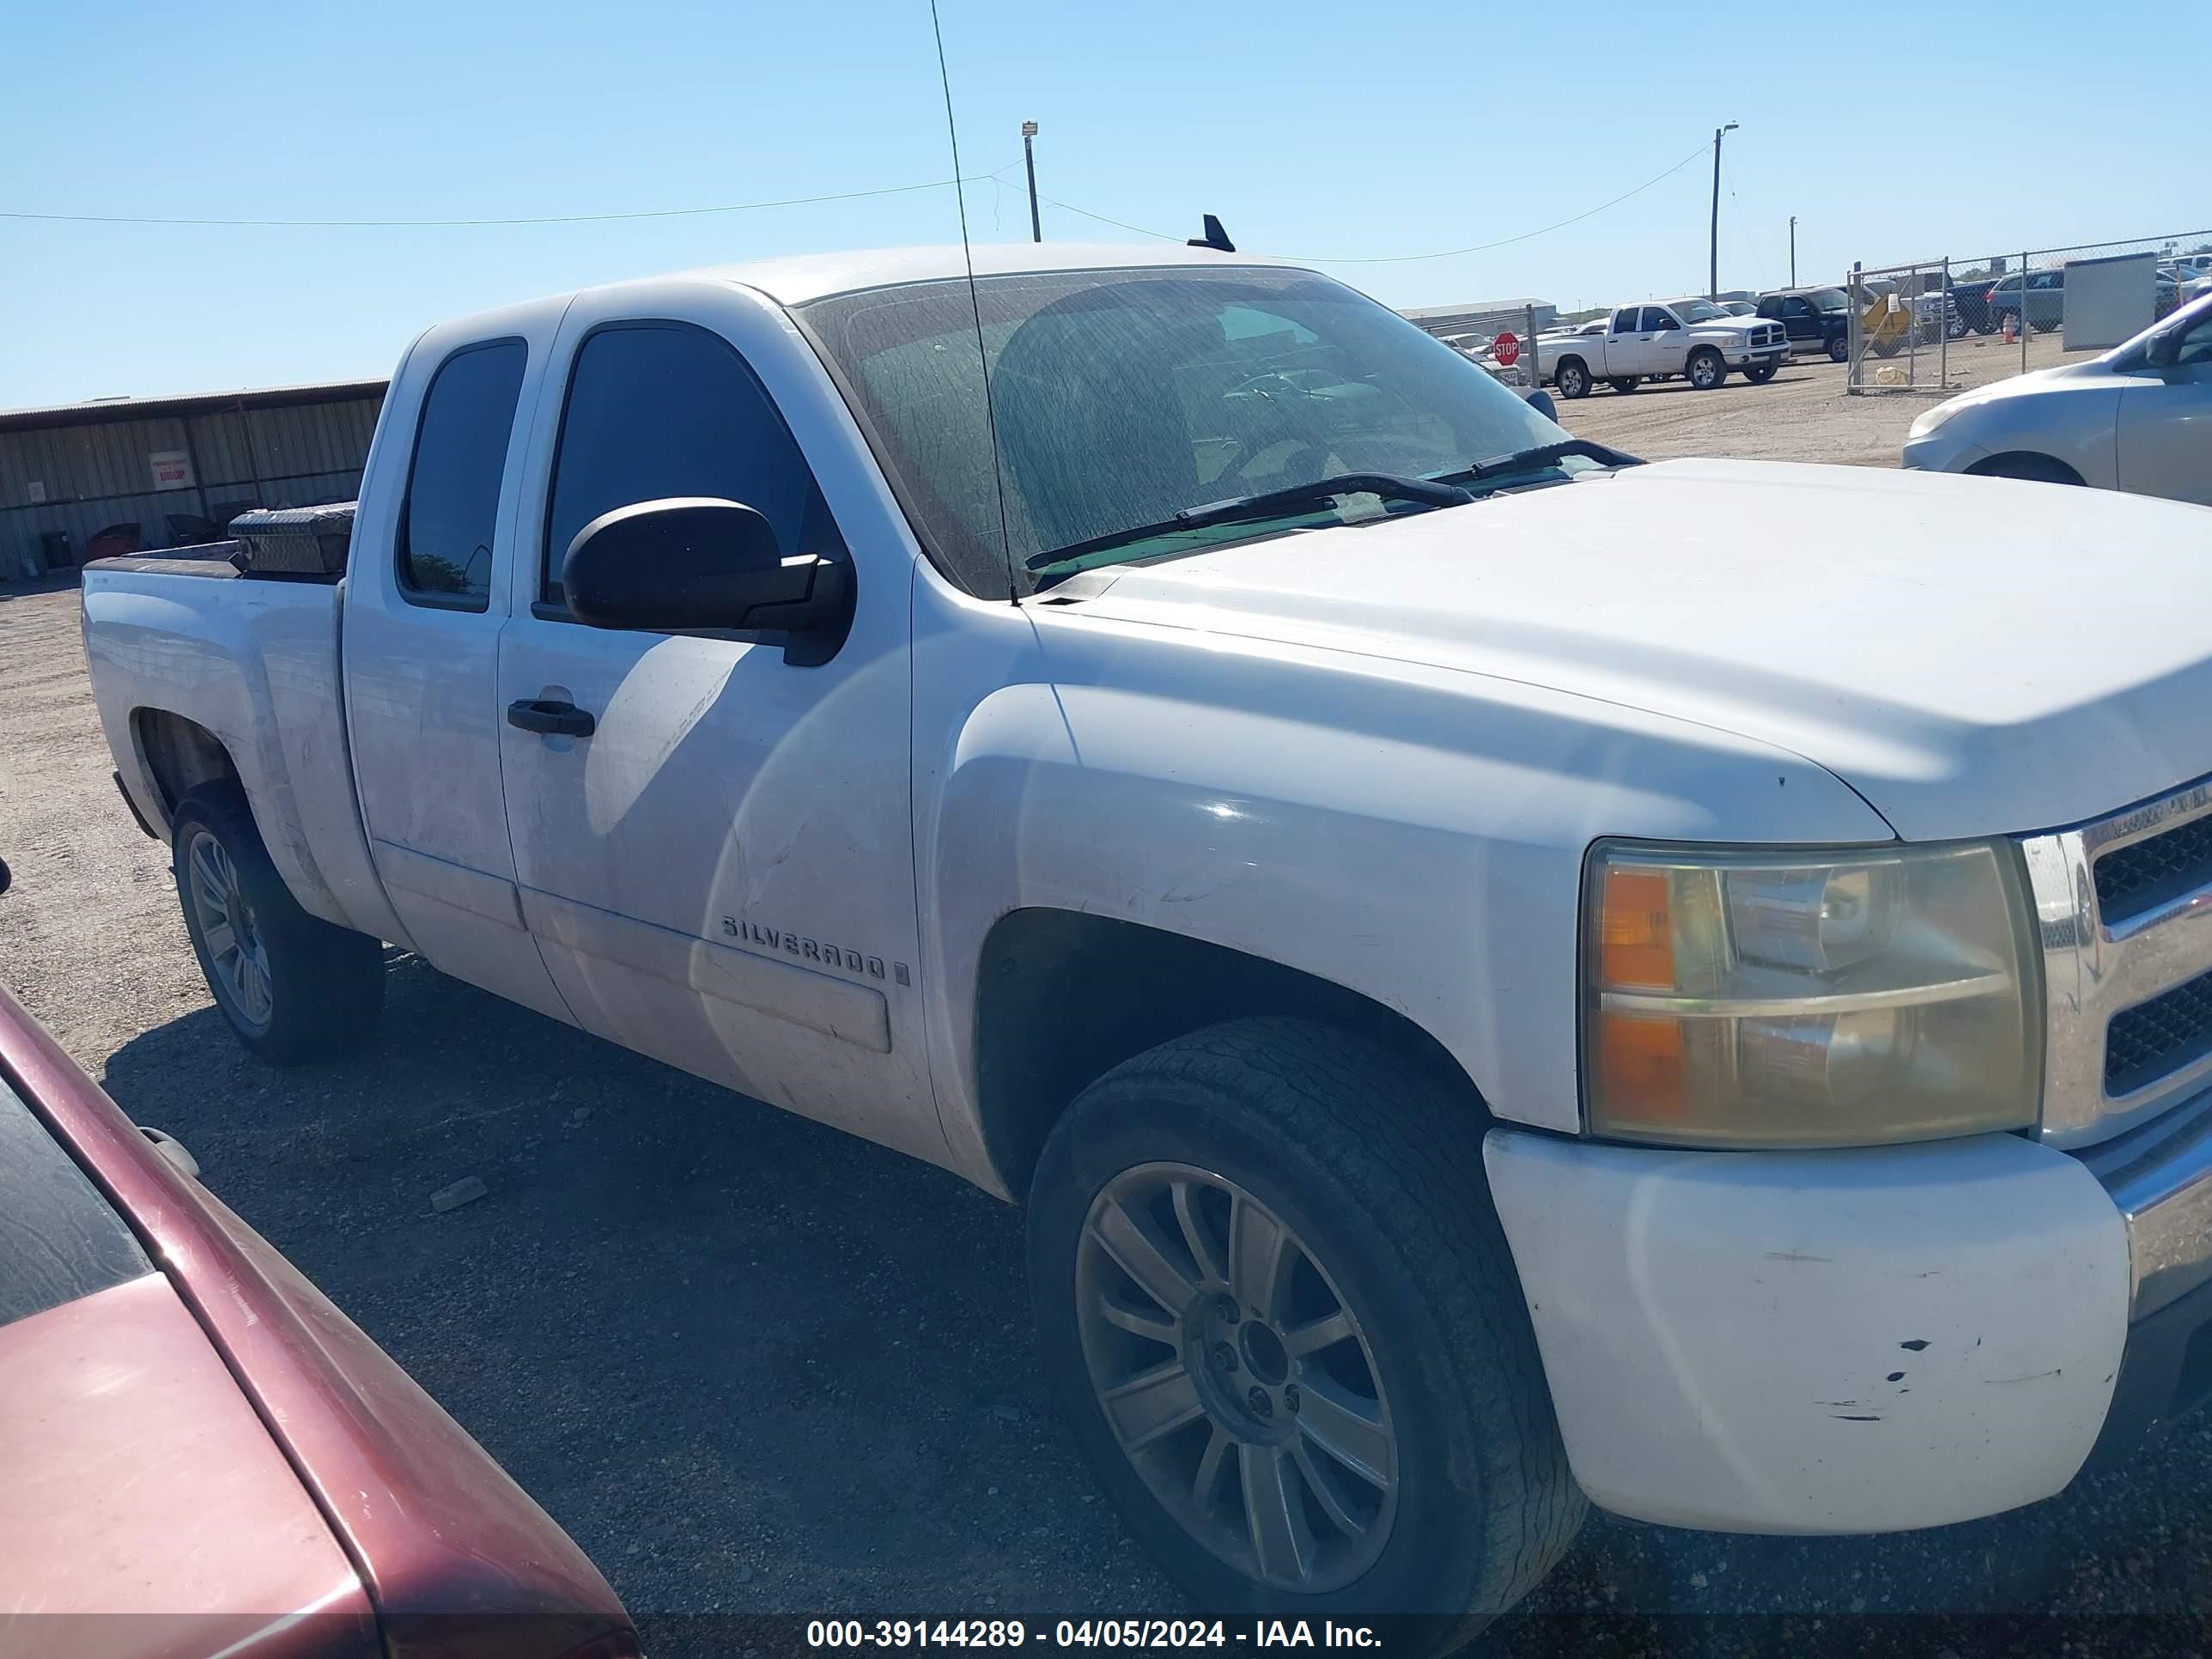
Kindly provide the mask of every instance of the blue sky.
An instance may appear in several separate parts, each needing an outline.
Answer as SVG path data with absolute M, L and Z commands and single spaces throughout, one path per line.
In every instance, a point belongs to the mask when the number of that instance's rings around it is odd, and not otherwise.
M 1060 201 L 1180 237 L 1212 209 L 1244 247 L 1311 258 L 1421 253 L 1509 238 L 1596 207 L 1692 153 L 1729 119 L 1720 234 L 1723 287 L 1760 288 L 1788 280 L 1788 217 L 1796 213 L 1802 280 L 1887 260 L 2178 231 L 2212 224 L 2200 85 L 2160 66 L 2186 14 L 2142 0 L 2103 5 L 2087 30 L 2055 1 L 1802 9 L 1802 27 L 1771 9 L 1594 5 L 1553 12 L 1377 0 L 1364 5 L 941 1 L 967 173 L 1002 174 L 968 190 L 977 240 L 1024 238 L 1018 124 L 1037 119 L 1040 187 Z M 210 218 L 465 218 L 677 209 L 922 184 L 951 176 L 927 0 L 851 0 L 848 4 L 536 3 L 19 6 L 0 112 L 0 210 Z M 421 326 L 469 309 L 605 279 L 787 252 L 957 239 L 953 193 L 940 188 L 757 212 L 568 226 L 292 230 L 0 221 L 0 406 L 381 374 Z M 1565 230 L 1461 258 L 1324 267 L 1399 307 L 1531 294 L 1574 306 L 1704 288 L 1710 169 L 1703 155 L 1636 197 Z M 1129 237 L 1048 203 L 1048 240 Z

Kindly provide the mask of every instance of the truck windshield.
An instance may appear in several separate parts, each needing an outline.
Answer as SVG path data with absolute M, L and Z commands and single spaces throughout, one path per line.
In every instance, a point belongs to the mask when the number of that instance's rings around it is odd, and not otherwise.
M 1725 320 L 1729 314 L 1715 303 L 1702 300 L 1686 300 L 1669 302 L 1669 307 L 1682 323 L 1688 325 L 1717 319 Z
M 1171 268 L 1006 275 L 979 278 L 973 306 L 965 278 L 909 284 L 830 297 L 798 308 L 797 317 L 837 379 L 933 559 L 969 592 L 997 597 L 1036 586 L 1044 555 L 1173 520 L 1178 512 L 1232 497 L 1291 489 L 1350 473 L 1425 478 L 1561 438 L 1562 431 L 1470 361 L 1371 300 L 1313 273 L 1257 268 Z M 1131 540 L 1111 556 L 1132 560 L 1268 533 L 1279 526 L 1261 519 L 1162 543 Z M 975 343 L 977 308 L 990 363 L 991 408 L 987 411 Z M 993 421 L 1004 485 L 1005 545 L 992 450 Z M 1316 524 L 1310 506 L 1285 520 Z M 1320 523 L 1351 522 L 1323 508 Z

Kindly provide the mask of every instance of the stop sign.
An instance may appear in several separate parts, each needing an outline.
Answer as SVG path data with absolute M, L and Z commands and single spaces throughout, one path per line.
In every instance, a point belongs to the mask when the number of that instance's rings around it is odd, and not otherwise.
M 1520 342 L 1513 333 L 1507 331 L 1498 334 L 1493 342 L 1493 353 L 1497 360 L 1502 366 L 1511 367 L 1516 362 L 1520 351 Z

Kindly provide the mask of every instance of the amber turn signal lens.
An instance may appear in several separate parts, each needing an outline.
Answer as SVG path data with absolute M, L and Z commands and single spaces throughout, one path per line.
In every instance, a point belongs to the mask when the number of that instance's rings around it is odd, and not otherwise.
M 1609 988 L 1643 987 L 1668 990 L 1675 985 L 1669 874 L 1665 872 L 1610 866 L 1605 872 L 1600 926 L 1601 981 Z
M 1606 1100 L 1632 1103 L 1632 1110 L 1639 1121 L 1655 1126 L 1680 1121 L 1686 1115 L 1686 1074 L 1683 1022 L 1674 1019 L 1601 1013 L 1598 1030 L 1599 1083 Z

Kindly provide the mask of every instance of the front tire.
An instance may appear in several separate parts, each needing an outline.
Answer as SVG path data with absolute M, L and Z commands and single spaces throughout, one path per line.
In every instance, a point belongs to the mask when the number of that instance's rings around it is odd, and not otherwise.
M 1636 376 L 1610 378 L 1607 383 L 1613 392 L 1621 395 L 1632 394 L 1637 390 L 1639 383 Z
M 1286 1618 L 1424 1613 L 1423 1645 L 1448 1650 L 1509 1607 L 1543 1577 L 1571 1541 L 1587 1507 L 1568 1470 L 1517 1279 L 1481 1173 L 1480 1112 L 1431 1073 L 1376 1043 L 1300 1021 L 1263 1018 L 1214 1027 L 1138 1055 L 1090 1086 L 1054 1127 L 1034 1176 L 1029 1218 L 1030 1279 L 1044 1370 L 1094 1474 L 1166 1573 L 1212 1613 Z
M 380 941 L 312 916 L 297 904 L 269 858 L 241 788 L 227 781 L 206 786 L 188 794 L 173 813 L 173 867 L 188 935 L 215 1001 L 245 1047 L 275 1065 L 294 1065 L 333 1058 L 360 1047 L 372 1034 L 384 1000 L 384 966 Z
M 1779 364 L 1771 362 L 1747 366 L 1741 372 L 1747 382 L 1755 385 L 1763 385 L 1773 380 L 1778 370 Z
M 1587 396 L 1590 389 L 1590 376 L 1585 365 L 1578 358 L 1567 358 L 1559 364 L 1554 374 L 1554 384 L 1563 397 L 1571 399 L 1578 399 Z
M 1698 391 L 1715 391 L 1724 383 L 1729 372 L 1724 360 L 1717 351 L 1711 348 L 1700 348 L 1692 353 L 1686 364 L 1686 376 L 1692 386 Z

